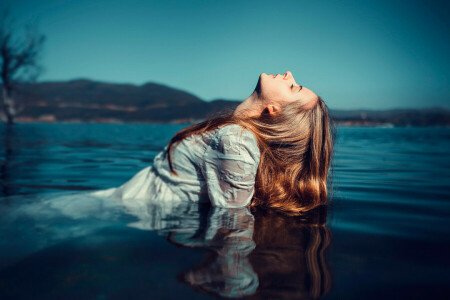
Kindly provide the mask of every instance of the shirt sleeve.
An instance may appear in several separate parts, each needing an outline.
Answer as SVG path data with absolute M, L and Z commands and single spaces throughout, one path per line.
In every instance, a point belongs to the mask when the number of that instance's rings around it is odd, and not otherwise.
M 202 171 L 206 181 L 209 198 L 213 206 L 233 208 L 245 206 L 249 204 L 254 194 L 254 187 L 256 174 L 260 158 L 260 154 L 256 139 L 251 132 L 236 124 L 221 127 L 213 136 L 205 152 Z

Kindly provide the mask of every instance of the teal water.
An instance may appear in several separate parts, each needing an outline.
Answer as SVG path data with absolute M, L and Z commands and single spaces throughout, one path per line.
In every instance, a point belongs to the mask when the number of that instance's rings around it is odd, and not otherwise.
M 124 297 L 166 299 L 206 299 L 210 297 L 272 299 L 444 299 L 449 294 L 450 242 L 450 128 L 409 128 L 339 127 L 334 164 L 332 198 L 328 208 L 300 218 L 290 217 L 267 211 L 219 210 L 209 207 L 178 207 L 166 215 L 161 213 L 162 207 L 148 207 L 150 218 L 136 228 L 136 219 L 116 207 L 81 196 L 84 192 L 118 186 L 148 165 L 175 133 L 187 125 L 99 124 L 18 124 L 12 128 L 0 125 L 0 294 L 0 298 L 77 298 L 119 299 Z

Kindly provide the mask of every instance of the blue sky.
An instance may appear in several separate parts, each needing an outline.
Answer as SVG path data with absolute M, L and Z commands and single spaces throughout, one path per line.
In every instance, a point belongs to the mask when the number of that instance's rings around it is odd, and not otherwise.
M 283 73 L 290 69 L 298 83 L 311 89 L 323 98 L 331 109 L 378 109 L 439 106 L 450 108 L 450 21 L 447 15 L 450 5 L 443 1 L 252 1 L 197 1 L 79 0 L 75 1 L 51 0 L 7 0 L 0 3 L 0 8 L 9 2 L 17 27 L 34 22 L 47 38 L 43 51 L 41 62 L 45 69 L 38 81 L 65 80 L 84 78 L 108 82 L 142 84 L 148 82 L 156 82 L 187 91 L 207 101 L 219 98 L 242 101 L 252 92 L 260 73 Z

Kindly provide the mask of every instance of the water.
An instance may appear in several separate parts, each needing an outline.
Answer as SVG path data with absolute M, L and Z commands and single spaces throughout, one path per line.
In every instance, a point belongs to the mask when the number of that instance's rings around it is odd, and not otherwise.
M 450 240 L 450 128 L 339 128 L 334 165 L 333 198 L 327 210 L 321 209 L 300 218 L 281 215 L 276 212 L 244 209 L 226 210 L 207 206 L 149 207 L 147 219 L 140 219 L 125 213 L 120 206 L 83 196 L 87 191 L 118 186 L 152 163 L 153 158 L 183 125 L 42 124 L 19 124 L 11 129 L 0 127 L 0 298 L 19 298 L 74 299 L 85 298 L 108 299 L 130 298 L 179 299 L 208 299 L 212 297 L 279 299 L 444 299 L 449 294 Z

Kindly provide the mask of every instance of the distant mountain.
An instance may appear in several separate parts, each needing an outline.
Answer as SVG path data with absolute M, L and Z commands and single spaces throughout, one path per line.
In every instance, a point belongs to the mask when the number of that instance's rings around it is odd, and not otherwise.
M 156 83 L 147 83 L 139 86 L 130 84 L 117 84 L 100 82 L 84 79 L 80 79 L 64 82 L 22 83 L 18 85 L 14 97 L 17 103 L 18 113 L 17 121 L 47 121 L 51 122 L 64 121 L 97 122 L 191 122 L 214 114 L 221 110 L 234 108 L 239 102 L 219 100 L 207 102 L 189 93 Z
M 382 125 L 405 126 L 450 126 L 450 110 L 442 108 L 424 108 L 422 109 L 402 109 L 380 110 L 332 110 L 331 113 L 333 117 L 339 124 L 358 125 Z
M 18 111 L 17 122 L 39 121 L 48 122 L 72 121 L 77 122 L 142 122 L 165 123 L 191 123 L 215 116 L 220 112 L 228 111 L 233 109 L 242 101 L 235 101 L 219 99 L 209 102 L 204 101 L 198 97 L 187 92 L 156 83 L 148 83 L 141 85 L 108 83 L 82 79 L 78 79 L 65 82 L 50 82 L 24 83 L 18 84 L 16 91 L 13 95 L 16 101 Z M 366 110 L 331 110 L 331 114 L 338 124 L 357 125 L 386 125 L 405 126 L 409 125 L 428 126 L 432 125 L 445 126 L 450 126 L 450 111 L 446 109 L 436 108 L 424 109 Z

